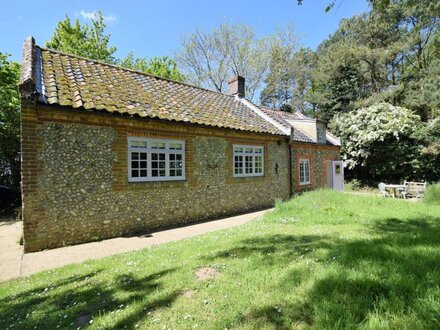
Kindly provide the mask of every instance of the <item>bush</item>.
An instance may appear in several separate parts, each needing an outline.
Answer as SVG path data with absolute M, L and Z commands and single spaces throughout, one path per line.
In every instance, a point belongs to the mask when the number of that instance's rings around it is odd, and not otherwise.
M 419 116 L 415 115 L 411 110 L 386 103 L 378 103 L 367 108 L 363 108 L 346 113 L 340 113 L 334 117 L 330 123 L 330 127 L 336 135 L 340 137 L 342 142 L 341 154 L 346 166 L 346 179 L 355 178 L 369 184 L 382 181 L 387 182 L 395 182 L 419 177 L 420 167 L 420 154 L 422 147 L 413 136 L 416 132 L 420 131 L 423 126 Z
M 362 186 L 362 184 L 360 180 L 356 179 L 352 179 L 352 180 L 345 183 L 344 185 L 344 189 L 348 191 L 355 191 L 359 190 Z
M 439 204 L 440 206 L 440 183 L 429 185 L 426 191 L 424 200 L 426 203 L 433 204 Z

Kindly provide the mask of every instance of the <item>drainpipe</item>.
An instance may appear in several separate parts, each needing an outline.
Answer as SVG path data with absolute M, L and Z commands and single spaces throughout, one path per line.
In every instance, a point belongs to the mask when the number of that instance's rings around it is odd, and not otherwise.
M 292 172 L 293 170 L 292 162 L 293 164 L 292 154 L 292 143 L 294 140 L 294 129 L 295 128 L 291 127 L 290 132 L 290 138 L 288 142 L 289 158 L 289 179 L 290 195 L 290 199 L 293 195 L 294 193 L 293 174 Z

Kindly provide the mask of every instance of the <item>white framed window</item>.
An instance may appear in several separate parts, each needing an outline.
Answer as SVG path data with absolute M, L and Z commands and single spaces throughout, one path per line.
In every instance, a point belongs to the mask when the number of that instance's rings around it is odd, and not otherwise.
M 128 137 L 128 182 L 156 181 L 162 181 L 185 180 L 185 141 L 132 137 Z
M 233 177 L 245 177 L 264 176 L 264 146 L 234 145 L 233 146 Z
M 303 185 L 310 184 L 310 160 L 308 159 L 300 159 L 299 162 L 299 181 L 300 185 Z

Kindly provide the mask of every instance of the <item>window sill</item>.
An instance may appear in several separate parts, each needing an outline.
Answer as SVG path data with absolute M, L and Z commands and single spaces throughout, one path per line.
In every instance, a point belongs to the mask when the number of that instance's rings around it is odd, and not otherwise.
M 300 181 L 299 185 L 302 186 L 310 185 L 312 183 L 310 182 L 303 182 L 301 183 Z
M 257 178 L 264 177 L 264 174 L 260 174 L 256 175 L 233 175 L 233 178 L 239 179 L 246 178 Z
M 184 177 L 180 177 L 178 178 L 150 178 L 146 179 L 142 178 L 143 179 L 133 178 L 129 178 L 128 181 L 129 183 L 148 182 L 171 182 L 182 181 L 186 181 L 186 178 Z

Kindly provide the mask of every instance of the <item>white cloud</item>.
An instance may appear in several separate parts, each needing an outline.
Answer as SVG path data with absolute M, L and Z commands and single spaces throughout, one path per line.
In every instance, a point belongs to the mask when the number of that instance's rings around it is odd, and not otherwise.
M 96 19 L 98 15 L 98 12 L 94 11 L 90 12 L 86 12 L 85 10 L 81 10 L 80 13 L 83 18 L 89 20 Z M 116 21 L 117 17 L 115 15 L 111 14 L 107 15 L 103 15 L 104 21 L 108 22 L 108 23 Z

